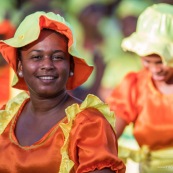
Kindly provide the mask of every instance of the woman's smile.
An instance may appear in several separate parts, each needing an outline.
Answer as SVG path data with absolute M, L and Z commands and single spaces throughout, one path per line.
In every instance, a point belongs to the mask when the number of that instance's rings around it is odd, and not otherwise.
M 55 81 L 58 77 L 56 76 L 52 76 L 48 75 L 46 76 L 39 76 L 36 78 L 40 79 L 41 82 L 49 84 L 47 83 L 51 83 Z

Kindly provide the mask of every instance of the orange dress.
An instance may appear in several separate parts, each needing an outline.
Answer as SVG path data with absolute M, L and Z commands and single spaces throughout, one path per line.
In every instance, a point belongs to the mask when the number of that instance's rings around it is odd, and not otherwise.
M 69 172 L 74 173 L 90 172 L 96 169 L 101 169 L 106 167 L 110 168 L 118 173 L 125 173 L 125 167 L 121 160 L 117 159 L 117 142 L 115 134 L 111 125 L 99 110 L 98 108 L 100 104 L 102 110 L 107 111 L 105 105 L 99 101 L 98 105 L 98 99 L 94 100 L 95 96 L 91 95 L 84 101 L 80 107 L 78 104 L 74 104 L 66 109 L 67 116 L 53 127 L 37 142 L 30 146 L 21 146 L 18 142 L 15 136 L 15 128 L 16 122 L 22 110 L 29 98 L 21 96 L 16 100 L 7 104 L 6 111 L 1 109 L 0 116 L 0 120 L 4 119 L 2 115 L 13 110 L 15 115 L 10 117 L 7 115 L 9 119 L 3 129 L 0 129 L 0 151 L 1 155 L 0 160 L 0 172 L 7 173 L 49 173 L 47 172 L 56 173 L 60 172 L 63 173 Z M 14 103 L 18 110 L 14 111 Z M 93 104 L 91 100 L 97 105 L 93 106 L 90 104 Z M 111 119 L 112 115 L 108 117 Z
M 9 65 L 3 65 L 5 66 L 0 66 L 0 109 L 11 97 L 12 91 L 10 83 L 11 78 L 10 67 Z M 0 35 L 1 35 L 5 38 L 0 38 L 3 39 L 8 39 L 12 37 L 14 35 L 15 31 L 15 26 L 13 26 L 13 24 L 8 20 L 2 20 L 0 23 Z M 2 58 L 1 56 L 0 59 Z
M 111 109 L 115 112 L 116 116 L 123 118 L 127 123 L 134 122 L 134 135 L 139 145 L 140 146 L 147 145 L 151 150 L 155 150 L 159 149 L 173 146 L 173 106 L 171 106 L 173 102 L 173 95 L 165 95 L 158 92 L 155 88 L 152 82 L 150 74 L 146 70 L 142 70 L 137 73 L 133 72 L 128 74 L 119 86 L 115 88 L 111 95 L 107 100 L 109 104 Z
M 2 106 L 9 100 L 10 96 L 10 67 L 8 65 L 4 65 L 6 66 L 0 67 L 0 107 Z

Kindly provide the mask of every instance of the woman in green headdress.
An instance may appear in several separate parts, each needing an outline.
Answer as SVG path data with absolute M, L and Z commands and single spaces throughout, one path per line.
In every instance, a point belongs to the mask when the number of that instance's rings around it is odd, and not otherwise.
M 115 112 L 117 118 L 116 127 L 118 137 L 120 137 L 126 125 L 132 122 L 134 125 L 133 133 L 141 149 L 137 151 L 119 146 L 120 150 L 119 156 L 125 160 L 129 158 L 140 163 L 141 173 L 173 173 L 173 124 L 173 107 L 171 106 L 173 101 L 173 22 L 173 6 L 168 4 L 160 3 L 151 6 L 145 9 L 138 18 L 136 32 L 123 40 L 122 44 L 122 48 L 126 51 L 135 53 L 141 57 L 142 63 L 144 68 L 140 71 L 127 74 L 120 85 L 113 90 L 112 94 L 107 99 L 111 109 Z

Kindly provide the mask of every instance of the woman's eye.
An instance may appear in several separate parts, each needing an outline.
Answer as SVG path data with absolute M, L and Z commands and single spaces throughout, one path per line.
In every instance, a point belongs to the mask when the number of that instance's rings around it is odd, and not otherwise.
M 56 60 L 55 61 L 64 59 L 64 57 L 62 56 L 57 55 L 59 56 L 52 56 L 52 60 Z
M 162 61 L 158 61 L 158 62 L 155 63 L 157 64 L 162 64 Z
M 36 60 L 40 60 L 42 57 L 38 55 L 39 56 L 32 56 L 32 59 Z

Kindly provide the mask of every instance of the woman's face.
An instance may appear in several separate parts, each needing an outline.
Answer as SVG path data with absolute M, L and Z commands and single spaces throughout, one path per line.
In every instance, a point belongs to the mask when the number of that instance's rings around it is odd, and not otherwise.
M 18 71 L 22 71 L 24 79 L 28 87 L 31 94 L 34 94 L 45 97 L 53 97 L 62 92 L 66 89 L 66 83 L 68 79 L 70 71 L 70 56 L 68 52 L 67 39 L 63 36 L 52 31 L 48 30 L 42 30 L 38 40 L 22 48 L 21 53 L 21 61 L 19 61 L 18 70 Z
M 142 62 L 145 68 L 146 68 L 151 72 L 153 80 L 155 81 L 159 81 L 162 82 L 160 81 L 166 82 L 170 81 L 173 77 L 173 68 L 171 67 L 165 66 L 162 62 L 162 60 L 160 56 L 159 55 L 153 54 L 154 55 L 150 55 L 148 56 L 142 57 Z

